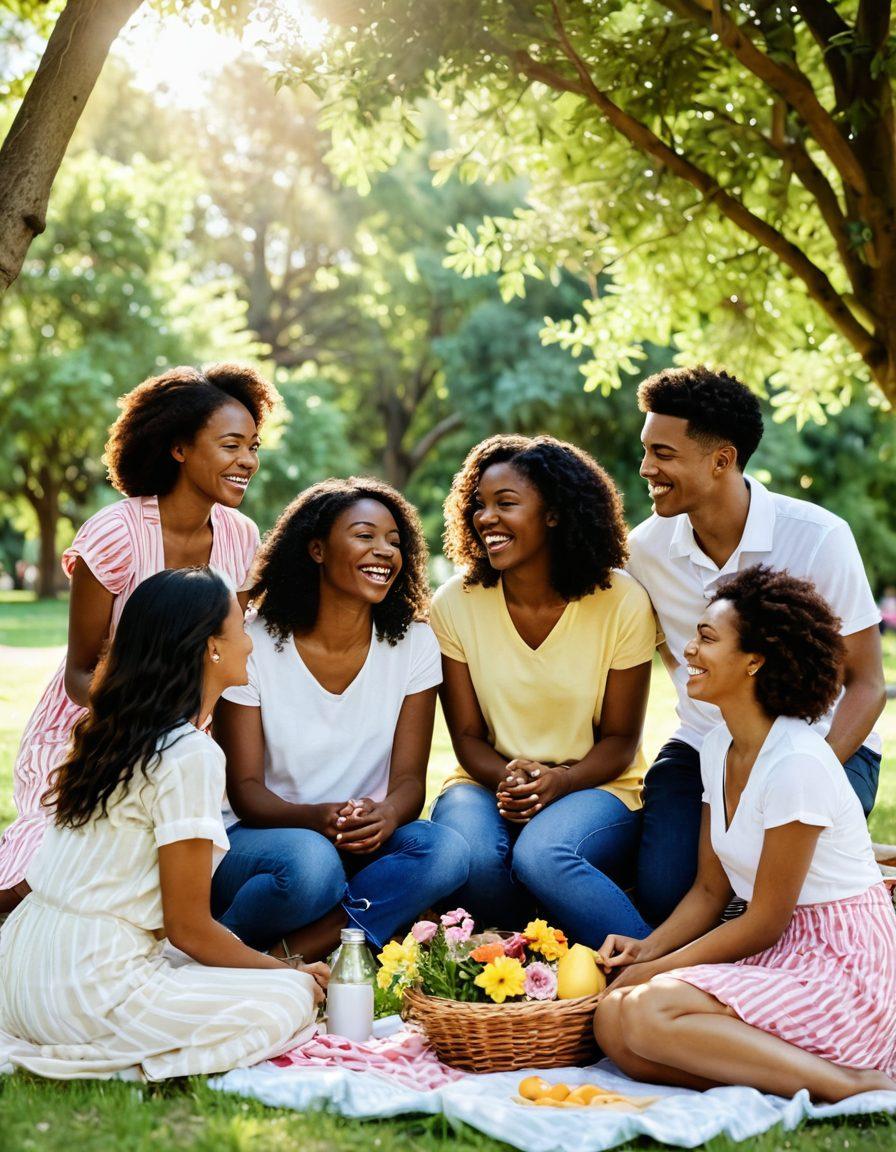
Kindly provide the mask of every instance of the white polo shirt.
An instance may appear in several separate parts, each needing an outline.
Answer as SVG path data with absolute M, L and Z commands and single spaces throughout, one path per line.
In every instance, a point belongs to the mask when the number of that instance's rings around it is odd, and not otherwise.
M 718 707 L 688 698 L 685 648 L 694 636 L 698 619 L 725 579 L 759 562 L 812 582 L 842 622 L 841 634 L 847 636 L 879 623 L 880 618 L 851 529 L 845 521 L 817 505 L 768 491 L 758 480 L 747 477 L 752 499 L 740 543 L 721 570 L 698 546 L 688 515 L 664 518 L 654 514 L 630 533 L 628 570 L 644 586 L 650 596 L 669 649 L 678 664 L 672 677 L 677 691 L 679 727 L 673 736 L 699 750 L 707 733 L 723 721 Z M 824 737 L 829 732 L 834 709 L 813 727 Z M 880 738 L 872 731 L 864 743 L 878 753 L 881 749 Z

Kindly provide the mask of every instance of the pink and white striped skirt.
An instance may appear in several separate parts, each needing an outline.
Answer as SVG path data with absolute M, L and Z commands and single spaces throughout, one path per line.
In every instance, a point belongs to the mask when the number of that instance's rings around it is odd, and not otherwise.
M 672 970 L 667 975 L 700 988 L 731 1008 L 743 1021 L 839 1065 L 859 1069 L 877 1069 L 890 1076 L 896 1075 L 896 913 L 888 890 L 880 883 L 860 895 L 833 902 L 798 906 L 780 941 L 767 950 L 731 964 L 700 965 Z

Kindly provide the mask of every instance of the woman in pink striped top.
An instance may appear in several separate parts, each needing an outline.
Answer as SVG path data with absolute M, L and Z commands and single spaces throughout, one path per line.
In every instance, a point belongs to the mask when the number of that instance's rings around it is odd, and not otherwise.
M 838 621 L 810 583 L 756 566 L 724 584 L 698 624 L 697 635 L 687 649 L 690 696 L 718 705 L 725 722 L 710 733 L 701 752 L 704 810 L 697 881 L 669 918 L 643 941 L 610 935 L 601 948 L 609 969 L 623 969 L 596 1011 L 595 1030 L 601 1048 L 636 1079 L 700 1089 L 737 1083 L 787 1097 L 806 1087 L 815 1099 L 833 1102 L 870 1090 L 896 1090 L 896 915 L 876 864 L 862 810 L 834 752 L 811 724 L 826 713 L 840 689 L 843 648 Z M 725 923 L 718 922 L 733 894 L 747 902 L 746 913 Z
M 13 909 L 29 890 L 24 876 L 45 832 L 46 815 L 41 802 L 51 772 L 65 756 L 73 726 L 86 705 L 91 678 L 101 652 L 115 628 L 125 602 L 138 584 L 161 569 L 211 564 L 241 588 L 245 583 L 260 538 L 255 524 L 237 510 L 258 464 L 259 427 L 273 406 L 276 393 L 252 368 L 222 363 L 202 371 L 180 366 L 142 383 L 120 401 L 123 411 L 111 429 L 105 456 L 112 485 L 126 497 L 89 518 L 62 557 L 63 569 L 71 581 L 68 652 L 27 724 L 14 766 L 14 799 L 18 816 L 0 840 L 0 913 Z

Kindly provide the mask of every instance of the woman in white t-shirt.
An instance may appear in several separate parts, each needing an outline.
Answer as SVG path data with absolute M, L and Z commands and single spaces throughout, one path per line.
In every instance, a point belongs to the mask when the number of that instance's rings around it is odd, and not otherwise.
M 438 642 L 424 618 L 428 606 L 427 553 L 417 512 L 397 491 L 377 480 L 328 480 L 305 491 L 285 510 L 259 552 L 251 603 L 259 609 L 250 631 L 254 644 L 247 687 L 227 691 L 215 714 L 215 734 L 227 756 L 229 853 L 213 887 L 213 912 L 242 939 L 281 955 L 325 956 L 338 942 L 341 928 L 353 921 L 377 947 L 411 923 L 420 913 L 461 886 L 469 873 L 469 852 L 462 836 L 417 818 L 423 806 L 437 687 L 442 680 Z
M 811 583 L 757 565 L 724 584 L 706 610 L 687 650 L 689 696 L 719 706 L 725 722 L 710 733 L 701 752 L 704 806 L 697 881 L 669 918 L 644 940 L 610 935 L 601 948 L 609 969 L 623 969 L 596 1011 L 595 1032 L 602 1049 L 633 1078 L 700 1089 L 738 1083 L 786 1097 L 805 1087 L 817 1099 L 834 1102 L 863 1091 L 896 1089 L 896 916 L 873 855 L 862 809 L 831 747 L 809 725 L 828 710 L 840 687 L 843 649 L 839 623 Z M 719 919 L 733 893 L 749 904 L 744 915 L 720 925 Z

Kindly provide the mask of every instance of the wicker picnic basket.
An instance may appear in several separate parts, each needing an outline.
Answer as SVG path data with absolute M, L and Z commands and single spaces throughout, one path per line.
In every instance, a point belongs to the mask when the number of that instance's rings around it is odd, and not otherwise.
M 592 1063 L 598 1054 L 593 1032 L 593 1019 L 598 996 L 556 1001 L 533 1001 L 499 1004 L 457 1001 L 428 995 L 415 988 L 404 993 L 405 1016 L 422 1028 L 440 1060 L 447 1064 L 467 1071 L 482 1073 L 534 1068 L 562 1067 Z

